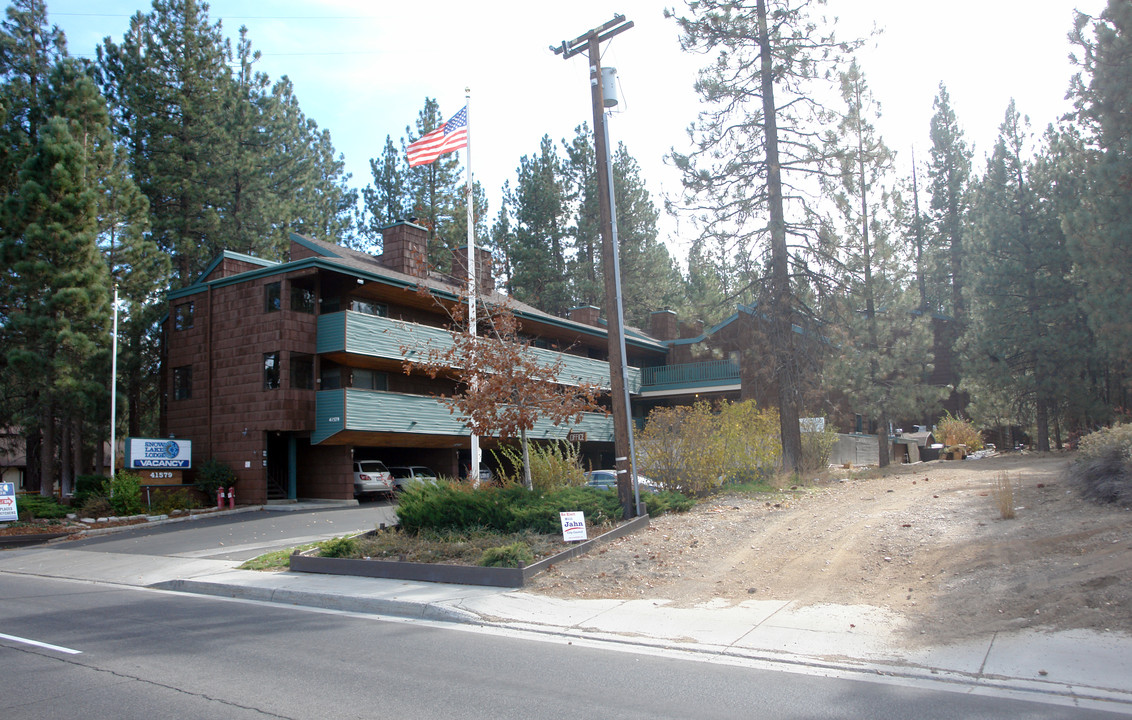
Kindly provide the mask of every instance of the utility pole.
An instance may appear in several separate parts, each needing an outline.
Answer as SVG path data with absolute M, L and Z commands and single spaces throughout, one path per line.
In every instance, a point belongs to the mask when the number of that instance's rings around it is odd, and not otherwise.
M 630 416 L 625 383 L 625 360 L 623 348 L 619 285 L 613 229 L 609 158 L 603 98 L 602 75 L 600 61 L 600 44 L 634 26 L 633 21 L 626 21 L 623 15 L 616 15 L 614 19 L 572 40 L 549 49 L 567 59 L 584 52 L 588 55 L 594 127 L 596 166 L 598 185 L 605 301 L 608 336 L 609 369 L 613 412 L 615 463 L 619 499 L 626 519 L 638 515 L 640 509 L 635 499 L 633 469 L 631 458 Z

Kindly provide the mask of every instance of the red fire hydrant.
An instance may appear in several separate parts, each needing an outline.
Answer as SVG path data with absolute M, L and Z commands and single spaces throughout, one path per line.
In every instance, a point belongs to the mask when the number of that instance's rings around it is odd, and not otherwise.
M 223 487 L 218 488 L 217 495 L 217 509 L 223 509 L 224 505 L 224 499 L 225 493 Z
M 228 488 L 229 509 L 234 509 L 235 503 L 235 490 L 234 486 Z

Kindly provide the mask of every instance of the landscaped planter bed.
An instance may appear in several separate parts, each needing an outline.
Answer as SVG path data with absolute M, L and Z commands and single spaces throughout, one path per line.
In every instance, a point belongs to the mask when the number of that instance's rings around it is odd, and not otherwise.
M 528 565 L 515 568 L 507 568 L 365 559 L 327 558 L 317 556 L 318 548 L 290 555 L 290 570 L 302 572 L 475 585 L 506 587 L 521 587 L 530 579 L 550 566 L 584 554 L 597 547 L 619 538 L 646 529 L 649 524 L 649 517 L 645 515 L 625 522 L 615 528 L 592 539 L 575 544 L 561 552 Z

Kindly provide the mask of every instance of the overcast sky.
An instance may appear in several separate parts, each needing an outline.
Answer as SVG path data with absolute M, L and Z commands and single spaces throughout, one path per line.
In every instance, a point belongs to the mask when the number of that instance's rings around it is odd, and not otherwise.
M 490 221 L 498 213 L 501 184 L 514 177 L 521 155 L 535 153 L 544 133 L 556 141 L 572 137 L 576 126 L 592 118 L 585 56 L 564 60 L 548 48 L 574 38 L 622 13 L 636 25 L 604 45 L 603 65 L 617 68 L 622 101 L 609 127 L 613 142 L 623 141 L 642 166 L 644 179 L 661 206 L 661 194 L 679 194 L 679 176 L 662 161 L 671 148 L 687 149 L 686 130 L 698 111 L 692 84 L 703 58 L 680 52 L 676 23 L 663 17 L 663 7 L 683 8 L 682 3 L 647 0 L 577 0 L 556 4 L 516 0 L 397 2 L 390 0 L 214 0 L 209 17 L 220 20 L 231 37 L 245 24 L 254 47 L 264 53 L 259 68 L 275 79 L 290 76 L 304 112 L 329 131 L 358 188 L 371 181 L 368 161 L 381 151 L 387 134 L 397 142 L 416 118 L 426 96 L 437 98 L 446 117 L 465 103 L 465 87 L 470 87 L 473 172 L 490 197 Z M 952 0 L 946 4 L 904 0 L 831 0 L 826 13 L 840 16 L 839 37 L 864 36 L 874 24 L 885 30 L 858 57 L 883 113 L 878 127 L 905 166 L 913 143 L 920 158 L 926 157 L 932 103 L 941 81 L 946 84 L 967 139 L 976 146 L 979 171 L 1012 96 L 1038 133 L 1070 107 L 1064 97 L 1073 68 L 1067 59 L 1074 8 L 1096 15 L 1106 0 Z M 105 36 L 120 41 L 132 13 L 150 8 L 141 0 L 48 0 L 49 19 L 66 31 L 71 54 L 89 56 Z M 682 257 L 689 241 L 675 223 L 666 220 L 661 227 L 671 249 Z

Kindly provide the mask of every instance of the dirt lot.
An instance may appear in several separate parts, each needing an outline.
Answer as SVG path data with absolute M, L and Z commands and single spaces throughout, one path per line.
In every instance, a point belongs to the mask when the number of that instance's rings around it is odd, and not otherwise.
M 569 598 L 667 598 L 674 607 L 728 606 L 750 599 L 873 605 L 903 614 L 909 636 L 927 642 L 943 642 L 992 631 L 1042 626 L 1132 632 L 1132 511 L 1079 500 L 1062 476 L 1069 459 L 1064 455 L 1010 455 L 973 460 L 924 463 L 898 467 L 883 475 L 850 477 L 848 470 L 812 485 L 771 497 L 719 497 L 688 513 L 656 518 L 648 530 L 544 573 L 529 586 L 530 591 Z M 996 494 L 996 480 L 1005 474 L 1014 486 L 1015 519 L 1001 519 Z

